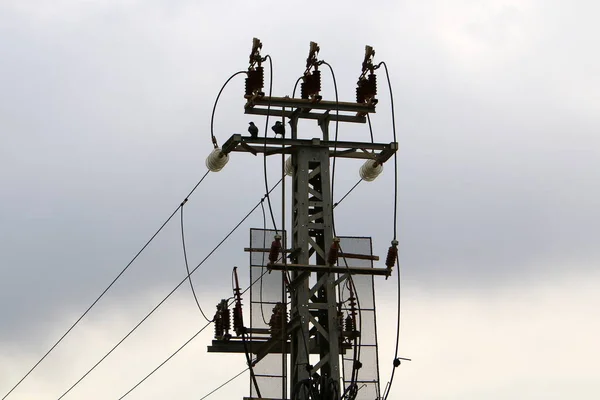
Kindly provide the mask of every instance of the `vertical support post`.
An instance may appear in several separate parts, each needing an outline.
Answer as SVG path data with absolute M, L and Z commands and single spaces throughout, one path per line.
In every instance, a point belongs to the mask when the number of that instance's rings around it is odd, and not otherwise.
M 299 319 L 299 328 L 291 332 L 292 350 L 291 358 L 292 364 L 291 385 L 292 391 L 303 381 L 309 379 L 312 373 L 319 373 L 325 384 L 335 386 L 337 393 L 340 394 L 340 365 L 339 330 L 337 318 L 337 295 L 334 274 L 326 272 L 318 273 L 315 285 L 310 289 L 310 275 L 295 272 L 293 278 L 296 281 L 292 290 L 292 316 Z M 294 263 L 301 264 L 327 265 L 327 252 L 332 242 L 332 204 L 330 188 L 329 161 L 329 148 L 307 146 L 298 148 L 293 155 L 294 174 L 293 179 L 293 200 L 292 204 L 293 226 L 292 246 L 296 251 Z M 314 368 L 309 371 L 311 347 L 317 346 L 319 359 Z M 299 393 L 298 400 L 305 400 L 304 393 Z M 313 325 L 314 329 L 310 329 L 309 323 Z

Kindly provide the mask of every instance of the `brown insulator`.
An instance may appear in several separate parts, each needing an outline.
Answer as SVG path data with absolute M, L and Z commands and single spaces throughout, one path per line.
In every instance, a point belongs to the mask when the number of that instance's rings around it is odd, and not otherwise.
M 357 326 L 356 319 L 357 314 L 356 301 L 352 287 L 351 285 L 349 289 L 350 295 L 348 300 L 349 302 L 349 306 L 350 308 L 348 317 L 351 319 L 353 328 L 352 331 L 355 331 Z
M 393 245 L 389 247 L 386 259 L 385 265 L 386 265 L 388 269 L 392 269 L 395 266 L 397 258 L 398 253 L 397 244 L 398 246 L 398 241 L 394 240 L 390 243 Z
M 221 302 L 216 306 L 217 310 L 214 317 L 215 329 L 215 339 L 220 340 L 222 340 L 225 333 L 225 331 L 223 321 L 222 302 Z
M 251 95 L 255 93 L 260 92 L 264 85 L 264 67 L 260 66 L 253 69 L 248 70 L 247 74 L 245 90 L 245 95 Z
M 363 78 L 362 78 L 357 82 L 356 95 L 356 102 L 359 103 L 364 103 L 366 102 L 366 98 L 365 89 L 367 81 Z
M 237 335 L 239 336 L 245 333 L 245 328 L 243 325 L 242 305 L 241 303 L 237 303 L 233 310 L 233 328 Z
M 276 303 L 272 311 L 272 315 L 269 322 L 271 336 L 274 337 L 278 336 L 284 329 L 285 325 L 287 322 L 287 311 L 283 303 Z
M 281 249 L 281 236 L 277 234 L 276 236 L 275 234 L 275 240 L 272 242 L 269 254 L 269 260 L 270 264 L 272 264 L 276 262 L 279 258 L 279 254 Z
M 255 77 L 256 81 L 255 82 L 256 88 L 259 92 L 260 91 L 264 88 L 264 67 L 261 66 L 257 66 L 255 70 Z
M 230 309 L 226 308 L 222 310 L 222 318 L 223 328 L 226 334 L 227 333 L 228 333 L 231 328 L 231 322 Z
M 348 333 L 354 332 L 356 327 L 354 320 L 350 314 L 345 318 L 345 331 Z
M 368 82 L 367 89 L 368 97 L 371 98 L 375 97 L 377 94 L 377 78 L 375 74 L 374 73 L 370 73 L 368 77 Z
M 339 252 L 340 247 L 339 246 L 340 239 L 336 237 L 334 237 L 328 254 L 327 261 L 327 262 L 329 266 L 333 266 L 337 264 Z
M 214 324 L 215 332 L 215 339 L 219 340 L 223 338 L 224 332 L 222 320 L 220 315 L 218 311 L 215 315 L 214 319 L 215 325 Z
M 249 82 L 249 77 L 246 77 L 245 80 L 245 95 L 247 96 L 251 96 L 252 94 L 251 86 Z
M 300 85 L 301 97 L 303 99 L 308 99 L 309 97 L 309 96 L 308 92 L 306 88 L 306 84 L 305 80 L 302 81 Z
M 319 70 L 315 70 L 312 72 L 311 79 L 311 95 L 318 95 L 321 90 L 321 71 Z

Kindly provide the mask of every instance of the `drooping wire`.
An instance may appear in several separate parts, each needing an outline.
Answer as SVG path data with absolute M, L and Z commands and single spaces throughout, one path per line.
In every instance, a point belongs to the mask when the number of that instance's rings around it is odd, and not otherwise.
M 230 81 L 236 76 L 240 74 L 247 74 L 247 71 L 238 71 L 230 76 L 223 85 L 220 90 L 215 100 L 212 111 L 211 117 L 210 128 L 211 140 L 213 144 L 214 148 L 217 148 L 218 146 L 216 138 L 214 134 L 214 120 L 217 104 L 222 93 L 225 88 Z
M 250 369 L 248 367 L 237 374 L 210 392 L 199 399 L 199 400 L 203 400 L 222 388 L 237 378 Z
M 269 194 L 268 189 L 267 162 L 267 155 L 266 153 L 267 145 L 268 123 L 270 115 L 271 101 L 273 82 L 273 71 L 272 60 L 269 54 L 264 57 L 269 60 L 269 70 L 270 74 L 269 87 L 269 99 L 267 105 L 267 111 L 265 123 L 264 135 L 264 142 L 263 163 L 265 190 Z M 272 221 L 274 229 L 277 233 L 278 231 L 271 203 L 270 197 L 271 196 L 267 195 L 267 200 L 268 206 Z
M 184 226 L 184 206 L 188 200 L 186 199 L 182 203 L 180 209 L 180 214 L 181 236 L 183 252 L 185 265 L 192 294 L 196 304 L 202 316 L 207 322 L 211 322 L 212 320 L 208 318 L 203 311 L 199 303 L 194 287 L 190 273 L 189 265 L 188 261 L 185 241 Z
M 337 86 L 337 82 L 334 71 L 332 67 L 328 62 L 322 61 L 322 64 L 327 66 L 330 70 L 332 77 L 334 86 L 336 107 L 336 119 L 334 141 L 334 148 L 333 152 L 334 154 L 332 166 L 331 181 L 331 199 L 333 199 L 334 190 L 335 174 L 336 162 L 337 158 L 335 155 L 337 148 L 338 137 L 339 129 L 339 98 Z M 335 227 L 333 215 L 333 210 L 332 213 L 332 223 L 335 236 Z
M 1 399 L 4 400 L 23 382 L 64 339 L 75 327 L 90 311 L 111 288 L 117 281 L 129 268 L 139 256 L 150 244 L 162 230 L 172 219 L 182 206 L 181 203 L 170 215 L 150 238 L 127 264 L 93 302 L 83 313 L 67 330 L 51 347 L 28 371 Z M 196 184 L 185 198 L 188 199 L 195 191 L 204 180 L 210 171 L 207 171 Z
M 139 322 L 115 345 L 95 364 L 66 391 L 56 400 L 62 399 L 66 395 L 82 381 L 86 377 L 115 350 L 164 303 L 169 299 L 172 294 L 187 281 L 189 276 L 201 267 L 216 251 L 248 218 L 259 206 L 267 194 L 266 193 L 261 199 L 234 227 L 205 257 L 177 286 L 173 289 Z M 278 186 L 281 181 L 278 181 L 271 189 L 268 193 L 274 190 Z
M 398 358 L 399 342 L 400 330 L 401 308 L 401 275 L 399 259 L 398 257 L 396 261 L 397 273 L 397 294 L 398 292 L 397 301 L 397 316 L 396 337 L 394 362 Z M 394 378 L 396 368 L 395 364 L 392 370 L 391 375 L 384 394 L 383 400 L 387 400 L 391 389 Z
M 260 282 L 259 295 L 261 306 L 260 305 L 261 316 L 263 321 L 265 325 L 269 325 L 265 317 L 264 311 L 263 294 L 263 278 L 264 272 L 268 270 L 265 266 L 265 257 L 267 253 L 263 251 L 261 263 L 262 267 L 261 272 L 262 270 L 261 278 Z M 266 249 L 267 246 L 266 235 L 266 215 L 264 207 L 264 202 L 261 202 L 261 206 L 263 219 L 263 245 Z
M 162 362 L 153 370 L 149 373 L 140 381 L 121 397 L 117 400 L 121 400 L 138 387 L 144 382 L 159 369 L 165 365 L 169 361 L 185 347 L 192 341 L 214 321 L 210 321 L 182 345 L 173 353 L 166 359 Z M 242 295 L 249 290 L 252 286 L 258 282 L 258 280 L 268 271 L 265 271 L 261 276 L 253 281 L 245 290 L 239 294 Z
M 399 340 L 400 336 L 401 302 L 401 279 L 399 257 L 396 258 L 397 269 L 397 313 L 396 336 L 394 364 L 398 358 Z M 394 240 L 396 240 L 397 232 L 397 219 L 398 197 L 398 175 L 397 152 L 394 152 L 394 209 L 393 224 L 394 222 L 393 234 Z M 387 64 L 384 62 L 380 62 L 378 67 L 382 65 L 385 71 L 389 90 L 392 120 L 392 125 L 393 139 L 397 144 L 394 103 L 393 98 L 393 92 Z M 395 374 L 396 365 L 394 365 L 391 374 L 390 380 L 387 386 L 384 398 L 386 400 L 390 392 Z
M 336 201 L 333 205 L 333 208 L 337 207 L 357 186 L 364 180 L 360 179 L 359 179 L 356 184 L 354 184 L 344 196 L 337 202 Z
M 142 379 L 117 400 L 121 400 L 128 395 L 143 383 L 152 375 L 169 361 L 191 342 L 210 325 L 213 321 L 210 321 L 199 330 L 182 345 L 174 352 L 162 362 Z
M 327 66 L 331 72 L 334 86 L 336 106 L 336 121 L 334 143 L 334 154 L 332 166 L 331 181 L 331 198 L 333 198 L 335 183 L 335 170 L 337 157 L 335 155 L 337 147 L 339 128 L 339 96 L 337 86 L 337 82 L 334 71 L 331 65 L 324 61 L 319 62 Z M 360 358 L 361 342 L 360 334 L 359 337 L 355 339 L 355 344 L 352 377 L 351 384 L 355 384 L 358 376 L 357 362 Z M 359 323 L 362 327 L 362 316 L 358 292 L 354 283 L 351 273 L 348 273 L 348 280 L 353 289 L 357 303 Z M 332 202 L 332 225 L 333 235 L 337 236 L 335 224 L 334 205 Z M 342 253 L 342 259 L 347 269 L 349 270 L 349 266 L 340 246 L 340 250 Z
M 394 222 L 394 232 L 393 237 L 395 241 L 397 237 L 397 220 L 398 198 L 398 175 L 397 154 L 397 150 L 394 154 L 394 214 L 393 218 Z M 380 62 L 379 66 L 383 65 L 386 75 L 389 90 L 391 107 L 392 125 L 393 139 L 396 144 L 397 142 L 396 128 L 395 117 L 395 113 L 392 87 L 388 69 L 386 62 Z
M 367 115 L 367 119 L 370 135 L 372 145 L 374 142 L 374 138 L 372 126 L 370 118 L 370 114 L 368 112 Z

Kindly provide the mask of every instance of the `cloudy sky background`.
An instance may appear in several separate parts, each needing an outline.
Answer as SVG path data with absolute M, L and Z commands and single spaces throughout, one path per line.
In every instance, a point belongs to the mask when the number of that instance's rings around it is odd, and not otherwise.
M 295 80 L 302 72 L 310 40 L 320 43 L 322 57 L 334 66 L 341 98 L 351 100 L 366 43 L 376 47 L 376 59 L 388 62 L 394 91 L 399 139 L 400 241 L 403 278 L 401 355 L 414 359 L 398 369 L 391 398 L 426 399 L 595 399 L 600 395 L 598 306 L 600 199 L 600 68 L 596 2 L 506 1 L 338 2 L 293 8 L 274 1 L 252 4 L 246 2 L 88 1 L 5 1 L 0 2 L 0 313 L 0 392 L 1 396 L 33 365 L 115 276 L 205 172 L 204 159 L 210 150 L 209 127 L 213 98 L 230 74 L 246 67 L 252 37 L 259 37 L 274 61 L 274 94 L 290 94 Z M 185 276 L 178 221 L 176 217 L 95 309 L 8 399 L 57 398 L 110 348 Z M 119 397 L 203 325 L 188 288 L 184 287 L 66 398 L 107 399 Z M 188 255 L 193 266 L 254 206 L 264 192 L 261 158 L 236 153 L 222 173 L 209 175 L 185 208 Z M 208 355 L 205 350 L 213 332 L 211 328 L 127 398 L 136 399 L 197 399 L 245 367 L 242 355 Z M 391 238 L 393 173 L 391 163 L 376 182 L 360 185 L 336 211 L 338 233 L 373 236 L 376 254 L 383 256 Z M 259 210 L 195 276 L 202 303 L 211 313 L 218 299 L 229 296 L 231 267 L 238 264 L 246 285 L 248 228 L 263 226 Z M 242 77 L 225 90 L 216 115 L 215 132 L 222 144 L 233 132 L 244 132 L 251 118 L 263 129 L 264 121 L 243 114 Z M 383 387 L 390 370 L 394 337 L 394 281 L 378 282 Z M 380 72 L 380 102 L 373 123 L 376 141 L 392 141 L 388 96 Z M 359 162 L 338 163 L 336 192 L 339 197 L 358 180 Z M 248 389 L 245 376 L 219 393 L 217 398 L 242 398 Z M 340 126 L 340 139 L 368 139 L 366 126 Z M 316 125 L 301 124 L 305 138 L 318 135 Z M 332 83 L 324 72 L 324 97 L 333 98 Z M 279 165 L 271 160 L 270 181 L 276 182 Z M 276 217 L 281 215 L 279 199 L 274 199 Z

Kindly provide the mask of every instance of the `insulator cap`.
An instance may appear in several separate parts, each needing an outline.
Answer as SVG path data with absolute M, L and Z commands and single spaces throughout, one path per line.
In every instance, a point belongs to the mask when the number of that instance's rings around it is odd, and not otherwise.
M 222 152 L 220 148 L 217 147 L 210 153 L 206 160 L 206 167 L 212 172 L 218 172 L 223 169 L 223 167 L 228 163 L 229 159 L 228 155 Z
M 292 158 L 291 156 L 287 158 L 284 165 L 284 171 L 285 175 L 289 176 L 293 176 L 293 167 Z
M 375 74 L 374 73 L 370 73 L 367 80 L 368 84 L 367 85 L 366 96 L 369 98 L 373 98 L 376 96 L 377 92 L 377 78 Z
M 339 252 L 339 245 L 340 239 L 336 237 L 334 237 L 329 251 L 327 259 L 328 265 L 332 266 L 337 264 Z
M 367 80 L 363 78 L 362 78 L 357 82 L 356 95 L 356 102 L 359 103 L 365 103 L 366 101 L 366 92 Z
M 245 329 L 243 325 L 243 320 L 242 307 L 241 303 L 237 303 L 233 311 L 233 326 L 234 330 L 238 336 L 244 333 Z
M 269 322 L 271 336 L 274 337 L 281 333 L 284 329 L 287 322 L 287 309 L 284 303 L 276 303 L 272 311 L 272 315 Z
M 393 241 L 391 246 L 389 247 L 386 259 L 385 265 L 386 265 L 388 269 L 390 269 L 394 267 L 396 263 L 398 252 L 397 245 L 397 241 Z M 396 242 L 396 244 L 393 243 Z
M 264 86 L 264 67 L 260 66 L 253 69 L 248 70 L 247 74 L 245 90 L 245 95 L 251 95 L 255 93 L 259 93 Z
M 368 160 L 360 167 L 359 174 L 362 180 L 370 182 L 374 180 L 380 175 L 383 170 L 383 165 L 379 163 L 375 160 Z
M 279 253 L 281 249 L 281 236 L 279 235 L 275 235 L 275 240 L 272 242 L 269 254 L 269 261 L 272 265 L 274 263 L 278 260 L 279 256 Z

